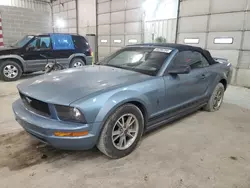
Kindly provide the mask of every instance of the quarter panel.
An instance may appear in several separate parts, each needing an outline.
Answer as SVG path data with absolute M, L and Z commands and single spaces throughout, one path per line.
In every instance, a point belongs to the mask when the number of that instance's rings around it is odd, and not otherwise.
M 226 74 L 229 70 L 229 67 L 223 64 L 217 63 L 219 64 L 215 64 L 208 67 L 207 68 L 209 82 L 209 86 L 207 92 L 208 95 L 210 96 L 212 93 L 217 84 L 219 83 L 221 79 L 226 79 L 227 81 L 227 77 Z

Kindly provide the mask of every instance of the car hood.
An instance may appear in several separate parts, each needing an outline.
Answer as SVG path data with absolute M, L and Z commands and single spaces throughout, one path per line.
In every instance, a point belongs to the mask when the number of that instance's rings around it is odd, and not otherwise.
M 9 48 L 3 47 L 5 48 L 0 48 L 0 55 L 7 55 L 14 54 L 21 48 L 13 48 L 15 47 L 11 48 Z
M 101 66 L 96 65 L 92 66 L 87 66 L 80 68 L 74 68 L 43 75 L 33 78 L 23 82 L 17 86 L 19 91 L 21 93 L 33 98 L 49 103 L 55 104 L 70 105 L 70 103 L 94 93 L 98 94 L 108 90 L 113 89 L 142 81 L 143 81 L 152 77 L 150 76 L 132 71 L 116 68 L 105 66 Z

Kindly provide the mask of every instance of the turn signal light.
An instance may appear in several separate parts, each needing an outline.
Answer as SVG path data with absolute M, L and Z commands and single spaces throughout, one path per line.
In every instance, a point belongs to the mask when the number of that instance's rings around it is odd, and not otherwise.
M 60 137 L 76 137 L 88 135 L 88 131 L 84 131 L 82 132 L 55 132 L 54 135 Z

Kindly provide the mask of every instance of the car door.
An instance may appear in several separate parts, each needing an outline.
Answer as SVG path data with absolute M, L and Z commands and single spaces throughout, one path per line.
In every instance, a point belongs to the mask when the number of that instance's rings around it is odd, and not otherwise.
M 44 68 L 47 63 L 47 62 L 51 62 L 53 59 L 52 55 L 51 40 L 49 36 L 37 36 L 39 37 L 35 37 L 27 46 L 21 55 L 25 61 L 27 66 L 27 70 L 31 72 L 44 70 Z
M 188 104 L 192 104 L 195 102 L 200 103 L 204 100 L 206 91 L 208 84 L 208 82 L 206 66 L 209 66 L 208 62 L 202 58 L 201 54 L 198 52 L 187 51 L 183 51 L 177 53 L 177 54 L 167 68 L 164 77 L 165 86 L 166 94 L 165 109 L 178 109 L 184 106 L 188 106 Z M 187 65 L 191 67 L 190 73 L 186 74 L 168 74 L 167 70 L 171 68 L 180 66 L 183 65 Z

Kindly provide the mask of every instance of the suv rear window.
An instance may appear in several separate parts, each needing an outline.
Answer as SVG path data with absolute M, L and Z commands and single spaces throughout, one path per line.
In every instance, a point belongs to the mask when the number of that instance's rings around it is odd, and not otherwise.
M 88 43 L 84 37 L 80 36 L 72 36 L 72 38 L 74 45 L 76 49 L 88 49 L 89 48 Z
M 72 50 L 74 49 L 74 45 L 73 44 L 71 35 L 65 34 L 53 34 L 49 35 L 51 36 L 53 48 L 55 50 Z

